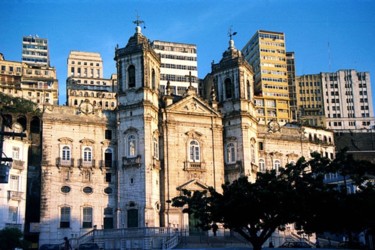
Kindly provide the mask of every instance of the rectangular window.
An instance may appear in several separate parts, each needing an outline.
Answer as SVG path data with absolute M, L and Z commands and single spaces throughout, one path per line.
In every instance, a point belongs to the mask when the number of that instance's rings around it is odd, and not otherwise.
M 105 181 L 108 183 L 112 182 L 111 181 L 111 173 L 106 173 L 105 177 Z
M 70 207 L 62 207 L 60 211 L 60 228 L 69 228 L 70 226 Z
M 12 175 L 9 177 L 10 181 L 10 190 L 17 191 L 19 191 L 19 176 L 13 175 Z
M 111 140 L 112 138 L 112 130 L 105 130 L 105 139 Z
M 18 147 L 13 147 L 12 150 L 12 158 L 16 160 L 19 160 L 20 158 L 20 148 Z
M 82 228 L 92 228 L 92 208 L 90 207 L 86 207 L 84 208 L 83 209 L 83 215 Z

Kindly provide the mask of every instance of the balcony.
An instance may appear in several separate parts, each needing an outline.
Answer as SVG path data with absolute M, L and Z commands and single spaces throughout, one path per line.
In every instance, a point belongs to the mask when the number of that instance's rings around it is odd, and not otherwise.
M 160 164 L 161 166 L 160 161 L 160 160 L 156 158 L 153 158 L 152 163 L 153 161 L 153 165 L 152 165 L 154 169 L 160 170 Z
M 8 200 L 20 201 L 22 200 L 23 192 L 17 191 L 8 191 Z
M 95 168 L 95 160 L 87 161 L 86 161 L 83 159 L 78 159 L 78 167 L 80 168 L 84 167 L 89 168 Z
M 140 167 L 141 165 L 141 156 L 139 155 L 135 157 L 123 157 L 122 161 L 123 163 L 123 167 L 125 168 L 136 167 Z
M 74 167 L 74 159 L 72 158 L 69 160 L 64 160 L 60 157 L 56 158 L 56 165 L 58 168 L 62 166 L 69 167 Z
M 13 160 L 12 164 L 11 165 L 11 166 L 13 169 L 24 170 L 25 166 L 24 168 L 24 161 L 18 160 Z
M 184 162 L 184 170 L 187 171 L 192 171 L 205 172 L 206 170 L 206 164 L 203 162 L 191 162 L 188 161 Z
M 236 172 L 241 173 L 242 171 L 242 161 L 238 161 L 234 163 L 226 163 L 225 166 L 225 172 Z
M 99 166 L 100 168 L 113 169 L 111 168 L 116 169 L 117 167 L 117 161 L 112 161 L 100 160 L 99 162 Z

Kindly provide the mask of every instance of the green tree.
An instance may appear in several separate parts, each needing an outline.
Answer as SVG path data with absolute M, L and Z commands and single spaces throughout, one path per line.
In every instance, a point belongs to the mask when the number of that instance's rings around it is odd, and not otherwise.
M 19 229 L 15 228 L 5 228 L 1 230 L 0 231 L 0 249 L 5 250 L 12 250 L 16 248 L 21 248 L 25 249 L 27 246 L 27 242 L 26 242 L 22 239 L 23 235 L 21 231 Z
M 255 183 L 250 183 L 246 177 L 242 177 L 232 183 L 228 183 L 222 186 L 223 192 L 219 193 L 212 188 L 201 192 L 197 191 L 193 193 L 185 190 L 181 196 L 175 197 L 172 201 L 172 205 L 178 207 L 184 207 L 183 212 L 191 214 L 200 221 L 199 226 L 203 229 L 207 230 L 212 223 L 222 223 L 225 227 L 235 231 L 252 244 L 254 250 L 259 250 L 266 241 L 277 228 L 282 228 L 285 224 L 299 222 L 306 223 L 314 213 L 312 209 L 306 210 L 306 202 L 313 203 L 314 200 L 318 201 L 319 193 L 324 187 L 323 178 L 323 174 L 317 175 L 312 173 L 310 163 L 301 158 L 295 165 L 289 165 L 284 169 L 280 169 L 280 174 L 273 171 L 258 174 Z M 317 169 L 330 162 L 315 155 L 314 162 Z
M 272 171 L 258 174 L 255 183 L 250 183 L 246 177 L 242 177 L 232 183 L 228 183 L 222 186 L 222 194 L 211 188 L 203 192 L 195 191 L 194 193 L 184 190 L 181 196 L 175 197 L 172 201 L 172 206 L 183 207 L 183 212 L 191 214 L 200 221 L 199 227 L 205 230 L 209 229 L 212 223 L 222 223 L 225 227 L 237 232 L 253 245 L 254 250 L 259 250 L 276 229 L 282 229 L 287 223 L 296 223 L 301 226 L 306 233 L 317 232 L 359 232 L 364 229 L 373 228 L 375 205 L 374 191 L 372 182 L 366 181 L 365 174 L 374 169 L 372 164 L 365 163 L 361 165 L 343 152 L 339 154 L 337 160 L 332 161 L 321 156 L 317 153 L 312 153 L 312 159 L 308 161 L 301 157 L 295 165 L 288 164 L 285 168 L 281 168 L 279 173 Z M 344 188 L 340 188 L 340 183 L 325 183 L 324 176 L 328 173 L 345 173 L 346 179 L 354 181 L 360 188 L 359 192 L 348 194 Z

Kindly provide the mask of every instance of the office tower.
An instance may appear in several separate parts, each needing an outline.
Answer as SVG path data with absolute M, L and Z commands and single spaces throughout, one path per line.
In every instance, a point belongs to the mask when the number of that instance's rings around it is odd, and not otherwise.
M 285 33 L 259 30 L 248 42 L 242 50 L 242 52 L 245 58 L 253 68 L 255 85 L 254 92 L 255 96 L 254 97 L 260 123 L 266 124 L 275 119 L 280 123 L 285 123 L 290 120 L 288 82 L 285 43 Z
M 115 93 L 117 89 L 117 82 L 116 75 L 112 75 L 110 79 L 103 78 L 103 62 L 100 54 L 98 53 L 91 52 L 71 51 L 67 61 L 67 105 L 79 107 L 84 111 L 91 112 L 96 108 L 107 109 L 113 110 L 117 105 L 116 97 Z
M 361 129 L 368 129 L 374 127 L 374 112 L 372 102 L 370 74 L 367 72 L 358 72 L 355 70 L 352 69 L 348 70 L 341 70 L 331 73 L 321 73 L 324 99 L 324 105 L 326 121 L 326 127 L 334 130 Z
M 30 36 L 25 36 L 23 37 L 22 46 L 22 62 L 24 62 L 30 64 L 41 66 L 49 66 L 50 64 L 48 45 L 48 40 L 43 38 L 39 38 L 36 34 L 36 36 L 28 35 Z
M 160 54 L 161 63 L 160 72 L 161 70 L 160 87 L 160 92 L 165 94 L 165 89 L 168 81 L 170 81 L 170 85 L 173 93 L 179 95 L 183 95 L 190 84 L 191 79 L 193 87 L 198 88 L 198 81 L 197 58 L 197 52 L 196 45 L 192 44 L 178 43 L 162 41 L 155 40 L 151 44 L 156 53 Z M 190 78 L 190 72 L 192 77 Z
M 288 84 L 290 103 L 290 117 L 292 121 L 297 121 L 297 109 L 296 90 L 296 77 L 295 60 L 295 56 L 294 52 L 287 52 L 286 54 L 287 66 Z
M 303 124 L 308 124 L 312 126 L 325 126 L 324 117 L 325 119 L 324 110 L 324 105 L 321 74 L 311 74 L 307 75 L 297 76 L 296 81 L 296 94 L 297 120 Z
M 363 129 L 371 129 L 374 125 L 374 121 L 371 89 L 370 74 L 367 72 L 358 72 L 355 70 L 338 70 L 340 71 L 330 73 L 310 74 L 297 77 L 296 91 L 297 95 L 298 112 L 301 122 L 314 126 L 322 126 L 337 131 Z

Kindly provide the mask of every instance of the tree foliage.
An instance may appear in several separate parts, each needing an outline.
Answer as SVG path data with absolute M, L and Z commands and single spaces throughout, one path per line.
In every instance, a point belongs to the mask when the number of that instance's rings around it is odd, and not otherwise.
M 13 97 L 2 93 L 0 93 L 0 108 L 2 112 L 7 113 L 23 113 L 25 114 L 30 112 L 31 113 L 38 113 L 37 105 L 33 102 L 22 98 L 17 97 Z
M 289 164 L 285 168 L 281 168 L 279 173 L 272 171 L 258 174 L 255 183 L 250 183 L 246 177 L 242 177 L 232 183 L 227 183 L 222 186 L 222 194 L 211 188 L 202 192 L 197 191 L 193 192 L 184 190 L 181 196 L 175 197 L 172 201 L 172 206 L 183 207 L 183 212 L 191 214 L 200 221 L 199 227 L 207 231 L 212 223 L 222 223 L 225 227 L 237 232 L 252 244 L 255 250 L 259 250 L 276 229 L 282 229 L 287 223 L 298 223 L 307 232 L 330 231 L 334 232 L 341 230 L 340 226 L 346 230 L 362 230 L 370 225 L 361 219 L 346 220 L 346 217 L 339 217 L 354 210 L 367 215 L 375 207 L 366 200 L 373 197 L 373 188 L 365 188 L 356 194 L 350 195 L 346 193 L 335 183 L 326 183 L 324 177 L 328 172 L 346 173 L 347 178 L 356 178 L 357 184 L 363 183 L 366 170 L 356 171 L 357 163 L 351 157 L 347 158 L 345 152 L 334 161 L 322 157 L 318 154 L 314 153 L 311 160 L 307 161 L 302 157 L 293 165 Z M 348 166 L 353 167 L 350 171 L 346 169 Z M 364 217 L 358 213 L 358 217 Z
M 15 228 L 5 228 L 1 230 L 0 231 L 0 249 L 5 250 L 12 250 L 16 248 L 20 248 L 25 249 L 27 248 L 27 242 L 22 239 L 23 235 L 21 231 L 19 229 Z

